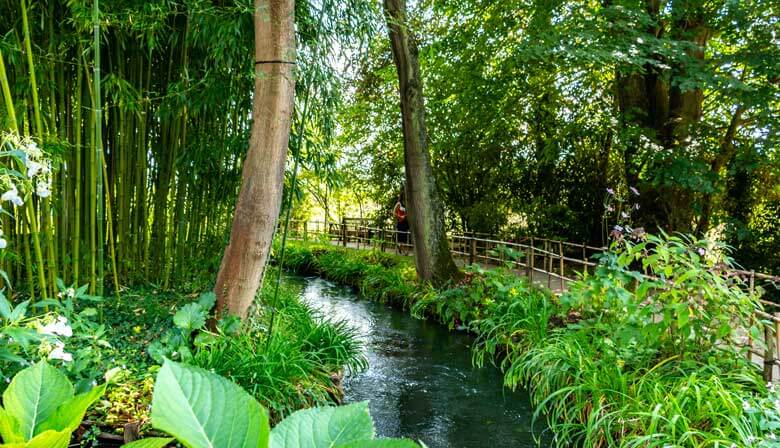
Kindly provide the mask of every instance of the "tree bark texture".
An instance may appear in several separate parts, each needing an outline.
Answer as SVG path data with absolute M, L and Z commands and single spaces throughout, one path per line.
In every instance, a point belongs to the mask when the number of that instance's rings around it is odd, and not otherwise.
M 692 129 L 700 120 L 702 113 L 703 93 L 700 88 L 681 89 L 678 83 L 670 82 L 670 78 L 684 77 L 689 68 L 681 63 L 675 64 L 668 69 L 662 70 L 655 65 L 647 63 L 641 73 L 618 74 L 616 80 L 617 87 L 616 92 L 618 104 L 624 122 L 644 128 L 657 144 L 667 150 L 676 151 L 685 150 Z M 641 223 L 651 228 L 662 228 L 673 231 L 689 232 L 693 229 L 695 210 L 693 192 L 677 186 L 654 186 L 639 179 L 644 170 L 648 169 L 647 161 L 638 154 L 639 141 L 628 144 L 624 158 L 626 178 L 629 185 L 638 187 L 642 193 L 640 200 L 642 206 L 639 213 Z M 706 23 L 702 7 L 696 3 L 681 0 L 672 2 L 673 14 L 677 19 L 670 24 L 669 37 L 687 47 L 686 53 L 692 64 L 704 63 L 704 50 L 710 37 L 711 31 Z M 655 21 L 644 31 L 659 38 L 667 33 L 659 17 L 663 5 L 661 0 L 645 0 L 646 13 Z
M 408 216 L 413 242 L 417 274 L 420 280 L 440 284 L 461 275 L 452 258 L 444 227 L 443 207 L 439 198 L 432 170 L 428 147 L 422 84 L 419 71 L 418 49 L 406 25 L 406 7 L 405 0 L 384 0 L 384 7 L 394 59 L 398 74 L 404 144 L 404 155 L 406 179 L 405 189 L 408 208 Z
M 230 240 L 223 257 L 215 288 L 218 315 L 231 314 L 242 318 L 246 316 L 262 280 L 281 206 L 285 163 L 288 146 L 294 95 L 293 61 L 295 57 L 294 16 L 294 0 L 256 0 L 254 13 L 256 77 L 253 104 L 253 118 L 249 150 L 243 165 L 242 182 L 233 219 Z

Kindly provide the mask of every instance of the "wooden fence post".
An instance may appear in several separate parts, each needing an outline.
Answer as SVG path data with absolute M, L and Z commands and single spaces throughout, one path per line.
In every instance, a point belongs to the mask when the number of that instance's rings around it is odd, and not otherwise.
M 304 221 L 303 224 L 303 237 L 304 241 L 308 241 L 308 233 L 309 235 L 308 228 L 308 221 Z
M 777 325 L 772 326 L 768 325 L 764 325 L 765 349 L 763 359 L 764 362 L 763 377 L 766 382 L 771 382 L 773 378 L 774 363 L 776 347 L 775 349 L 776 337 L 772 334 Z
M 749 291 L 751 295 L 753 295 L 755 291 L 755 271 L 751 270 L 750 274 L 749 283 Z
M 587 275 L 588 274 L 587 255 L 587 248 L 586 243 L 582 243 L 582 256 L 584 273 Z
M 347 229 L 346 218 L 342 218 L 341 230 L 343 247 L 347 247 Z
M 385 229 L 383 225 L 380 230 L 380 248 L 383 253 L 385 250 Z
M 550 254 L 549 240 L 545 239 L 544 251 L 545 251 L 544 267 L 544 271 L 546 271 L 547 275 L 547 285 L 548 289 L 551 289 L 552 278 L 550 274 L 551 274 L 552 270 L 552 258 Z
M 529 273 L 529 280 L 533 284 L 534 269 L 535 263 L 535 256 L 536 258 L 535 252 L 534 239 L 532 236 L 531 238 L 530 256 Z
M 780 356 L 778 356 L 778 352 L 780 352 L 780 322 L 777 321 L 777 319 L 780 319 L 780 313 L 776 312 L 772 314 L 776 320 L 774 321 L 775 341 L 775 356 L 772 358 L 776 358 L 780 359 Z M 772 359 L 772 377 L 769 381 L 773 380 L 774 375 L 774 371 L 775 359 Z
M 565 286 L 564 273 L 564 261 L 563 246 L 562 241 L 559 241 L 559 263 L 561 279 L 560 280 L 561 292 L 563 292 Z
M 470 239 L 469 263 L 471 265 L 475 264 L 476 261 L 477 245 L 476 239 L 472 236 Z

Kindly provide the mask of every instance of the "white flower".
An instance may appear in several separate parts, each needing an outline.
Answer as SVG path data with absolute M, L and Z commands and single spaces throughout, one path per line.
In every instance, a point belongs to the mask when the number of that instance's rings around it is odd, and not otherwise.
M 642 44 L 644 43 L 644 40 L 640 37 L 639 36 L 636 40 L 637 43 Z
M 75 292 L 74 288 L 70 287 L 66 289 L 66 295 L 70 298 L 74 298 L 75 296 Z
M 64 351 L 64 344 L 58 341 L 55 345 L 54 350 L 49 354 L 48 359 L 59 359 L 65 362 L 71 362 L 73 359 L 70 353 Z
M 40 333 L 53 336 L 56 335 L 67 337 L 73 336 L 72 329 L 67 323 L 67 318 L 60 316 L 55 320 L 57 321 L 51 323 L 44 326 L 40 329 Z
M 44 167 L 43 165 L 37 162 L 30 160 L 27 164 L 27 177 L 30 178 L 34 177 L 36 175 L 42 171 Z
M 777 412 L 780 412 L 780 400 L 775 400 L 774 402 L 775 408 Z
M 39 149 L 36 142 L 32 141 L 27 145 L 27 151 L 31 153 L 35 153 L 39 151 Z
M 51 196 L 51 192 L 48 184 L 41 182 L 39 182 L 36 186 L 36 193 L 39 197 L 44 198 Z
M 23 205 L 23 201 L 19 195 L 15 185 L 12 189 L 7 191 L 0 196 L 0 201 L 4 202 L 9 201 L 18 206 Z
M 751 406 L 749 402 L 745 400 L 744 402 L 743 400 L 742 406 L 745 411 L 747 411 L 751 410 Z
M 4 238 L 0 237 L 0 249 L 5 249 L 7 246 L 7 242 Z

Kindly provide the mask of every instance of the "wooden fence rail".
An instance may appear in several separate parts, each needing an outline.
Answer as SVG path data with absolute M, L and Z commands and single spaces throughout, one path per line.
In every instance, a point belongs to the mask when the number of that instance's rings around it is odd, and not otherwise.
M 604 252 L 608 248 L 545 238 L 525 237 L 517 241 L 504 241 L 482 234 L 450 234 L 448 237 L 451 251 L 455 257 L 463 259 L 465 263 L 506 266 L 524 272 L 527 277 L 537 283 L 534 273 L 544 276 L 542 282 L 556 294 L 566 290 L 567 283 L 576 280 L 579 275 L 590 272 L 598 263 L 592 261 L 593 255 Z M 326 240 L 331 244 L 364 249 L 392 250 L 399 253 L 411 250 L 411 235 L 405 235 L 392 228 L 370 226 L 364 219 L 345 219 L 340 222 L 306 221 L 290 220 L 289 235 L 293 238 L 308 240 L 313 237 Z M 749 358 L 755 362 L 763 365 L 764 377 L 768 382 L 780 377 L 780 304 L 763 298 L 759 300 L 765 309 L 755 311 L 754 320 L 764 328 L 758 341 L 746 333 L 745 340 Z M 739 279 L 748 287 L 751 294 L 760 286 L 765 290 L 780 289 L 780 277 L 753 271 L 731 269 L 726 275 Z

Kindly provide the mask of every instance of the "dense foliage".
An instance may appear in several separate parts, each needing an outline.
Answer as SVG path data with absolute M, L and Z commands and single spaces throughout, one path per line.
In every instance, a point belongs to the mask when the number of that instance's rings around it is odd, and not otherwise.
M 778 204 L 780 79 L 777 2 L 762 0 L 737 2 L 722 0 L 663 1 L 639 0 L 585 1 L 509 0 L 505 1 L 463 0 L 451 2 L 419 1 L 412 27 L 419 41 L 431 150 L 452 228 L 494 234 L 552 236 L 605 245 L 604 221 L 614 225 L 620 213 L 604 206 L 607 187 L 626 194 L 633 187 L 640 193 L 634 224 L 649 229 L 717 234 L 738 248 L 737 261 L 760 270 L 777 269 Z M 368 59 L 361 67 L 349 105 L 342 113 L 345 130 L 340 137 L 358 183 L 372 186 L 361 194 L 382 206 L 378 218 L 385 219 L 401 185 L 403 161 L 394 69 L 387 40 L 380 36 L 372 42 Z
M 101 292 L 105 278 L 113 287 L 150 280 L 165 287 L 197 277 L 202 270 L 213 271 L 226 242 L 249 138 L 254 64 L 253 2 L 169 1 L 105 1 L 95 16 L 92 1 L 71 0 L 62 2 L 0 2 L 0 85 L 3 94 L 0 120 L 0 192 L 8 192 L 33 169 L 32 187 L 18 190 L 18 195 L 3 194 L 2 230 L 9 244 L 0 257 L 14 288 L 30 284 L 30 294 L 52 298 L 56 278 L 79 284 L 89 282 L 91 292 Z M 349 64 L 371 27 L 372 5 L 362 1 L 297 1 L 296 6 L 298 77 L 293 129 L 303 131 L 303 137 L 289 140 L 301 146 L 302 164 L 325 177 L 333 161 L 326 152 L 334 130 L 334 114 L 341 101 L 338 65 Z M 36 158 L 19 162 L 7 160 L 8 152 L 36 152 Z M 32 169 L 42 154 L 48 162 Z M 94 100 L 98 85 L 103 92 L 99 101 Z M 96 124 L 96 109 L 102 110 L 101 122 Z M 301 101 L 310 103 L 304 117 Z M 96 142 L 96 129 L 102 131 L 101 142 Z M 100 56 L 101 66 L 95 68 L 96 54 Z
M 437 319 L 453 328 L 464 328 L 476 334 L 472 357 L 477 366 L 494 363 L 504 371 L 506 386 L 529 388 L 538 418 L 545 417 L 557 446 L 752 446 L 775 446 L 777 424 L 776 387 L 763 384 L 758 367 L 748 360 L 739 338 L 743 331 L 754 331 L 749 322 L 759 303 L 740 280 L 722 274 L 731 261 L 724 249 L 708 241 L 649 235 L 643 241 L 620 240 L 602 258 L 596 271 L 572 284 L 570 290 L 558 298 L 509 271 L 472 268 L 461 282 L 441 291 L 411 283 L 410 266 L 402 258 L 378 252 L 355 251 L 314 244 L 298 244 L 289 248 L 289 266 L 299 271 L 316 273 L 358 288 L 366 297 L 407 307 L 418 316 Z
M 333 322 L 304 306 L 299 299 L 300 287 L 297 283 L 284 281 L 277 306 L 279 322 L 270 341 L 267 335 L 270 308 L 258 305 L 252 317 L 242 324 L 234 319 L 219 321 L 213 331 L 205 325 L 212 317 L 213 293 L 164 292 L 157 289 L 141 289 L 128 292 L 120 300 L 90 296 L 85 293 L 87 285 L 77 288 L 62 286 L 61 298 L 32 305 L 28 301 L 13 305 L 0 294 L 0 372 L 5 380 L 0 383 L 0 390 L 4 390 L 16 373 L 41 360 L 48 360 L 52 370 L 74 382 L 73 390 L 77 394 L 86 393 L 107 374 L 111 379 L 110 384 L 101 386 L 104 397 L 88 411 L 91 428 L 81 439 L 85 444 L 102 431 L 121 431 L 125 425 L 141 425 L 148 421 L 155 373 L 166 358 L 207 368 L 234 381 L 242 386 L 267 408 L 273 424 L 300 408 L 330 404 L 341 400 L 340 380 L 343 373 L 361 371 L 366 363 L 354 331 L 339 322 Z M 273 288 L 267 287 L 260 292 L 266 302 L 273 292 Z

